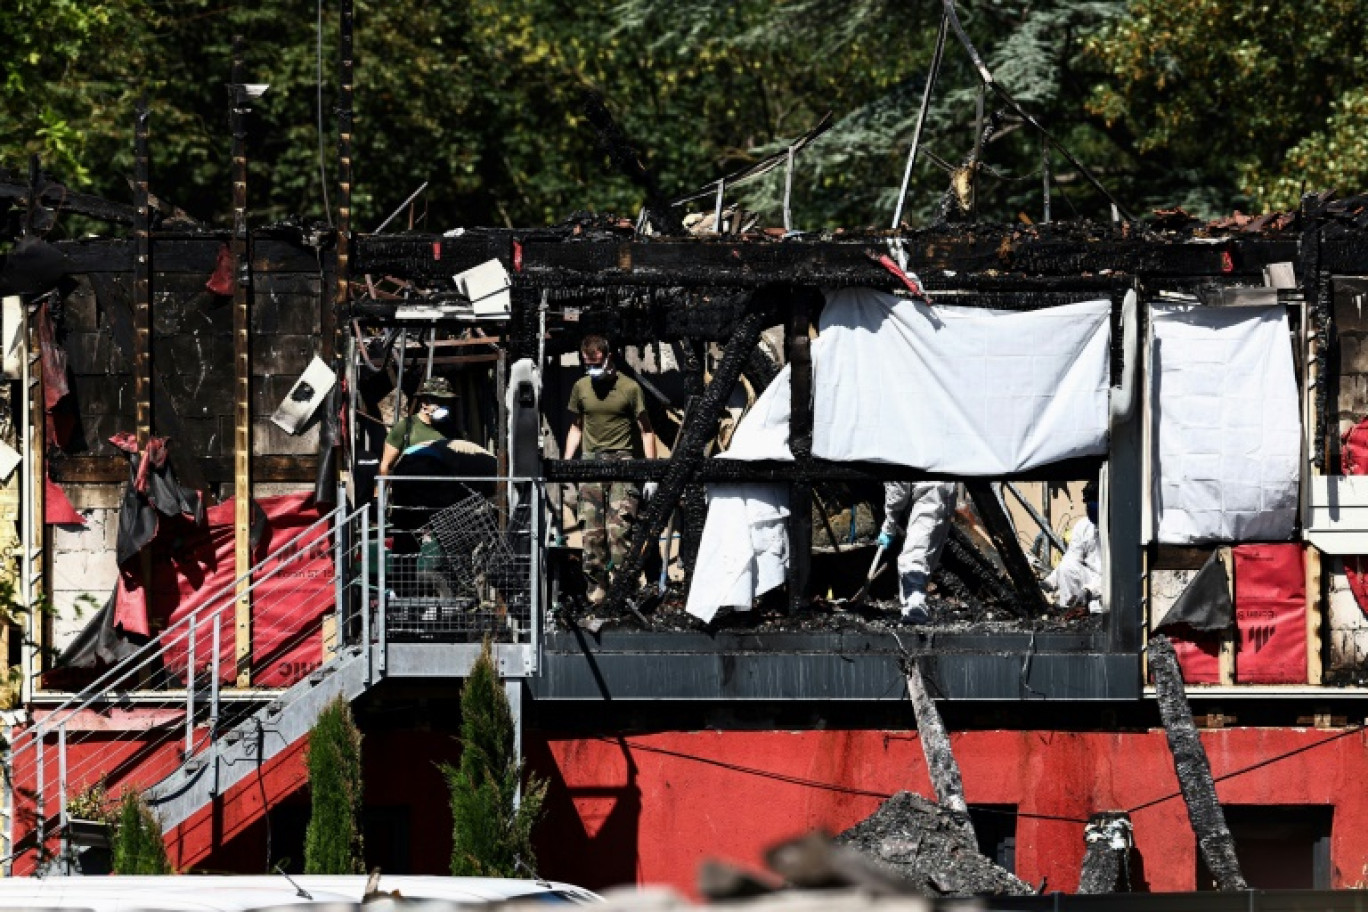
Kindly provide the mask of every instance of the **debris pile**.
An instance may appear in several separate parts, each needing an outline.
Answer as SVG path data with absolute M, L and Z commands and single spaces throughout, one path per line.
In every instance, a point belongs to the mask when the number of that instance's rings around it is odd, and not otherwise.
M 904 791 L 893 795 L 868 818 L 836 837 L 836 844 L 856 849 L 885 868 L 909 881 L 913 892 L 930 897 L 985 895 L 1030 895 L 1034 893 L 1031 887 L 982 855 L 962 818 L 916 794 Z

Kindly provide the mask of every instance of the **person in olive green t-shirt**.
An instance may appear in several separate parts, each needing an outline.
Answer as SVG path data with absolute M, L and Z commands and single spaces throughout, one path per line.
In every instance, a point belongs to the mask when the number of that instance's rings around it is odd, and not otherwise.
M 633 424 L 639 428 L 644 457 L 656 459 L 656 441 L 639 384 L 616 373 L 608 341 L 599 335 L 588 335 L 581 342 L 581 358 L 587 374 L 573 385 L 568 406 L 574 417 L 567 435 L 564 458 L 573 459 L 582 453 L 585 459 L 630 459 L 633 455 Z M 655 482 L 649 482 L 640 492 L 633 482 L 619 481 L 607 483 L 592 483 L 579 485 L 578 514 L 583 530 L 582 562 L 590 602 L 597 605 L 606 597 L 610 566 L 620 566 L 626 554 L 629 536 L 641 500 L 654 494 Z
M 389 474 L 407 449 L 435 441 L 448 440 L 448 434 L 443 433 L 442 426 L 448 422 L 450 409 L 457 397 L 447 378 L 436 377 L 425 380 L 415 396 L 416 408 L 415 413 L 395 422 L 386 437 L 378 475 L 384 476 Z

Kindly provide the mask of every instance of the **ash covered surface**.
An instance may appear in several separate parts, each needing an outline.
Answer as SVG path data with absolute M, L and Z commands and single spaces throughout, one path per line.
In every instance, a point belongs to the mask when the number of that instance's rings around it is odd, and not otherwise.
M 982 855 L 962 820 L 941 807 L 916 794 L 904 791 L 889 798 L 869 817 L 837 836 L 836 843 L 856 850 L 879 865 L 909 881 L 914 891 L 927 897 L 990 895 L 1033 895 L 1031 887 Z
M 587 606 L 574 614 L 576 624 L 593 629 L 623 627 L 642 629 L 642 619 L 651 631 L 761 633 L 766 632 L 837 632 L 844 631 L 878 633 L 910 629 L 901 620 L 897 599 L 871 599 L 860 604 L 819 599 L 796 611 L 789 609 L 781 591 L 762 597 L 750 611 L 724 611 L 709 625 L 685 612 L 685 594 L 682 584 L 672 583 L 663 595 L 649 586 L 639 599 L 640 617 L 629 613 L 610 617 L 597 616 Z M 934 577 L 926 605 L 931 621 L 914 629 L 952 633 L 1053 632 L 1089 633 L 1103 630 L 1103 616 L 1079 612 L 1054 611 L 1046 616 L 1025 619 L 999 604 L 981 602 L 971 597 L 957 596 L 936 584 Z

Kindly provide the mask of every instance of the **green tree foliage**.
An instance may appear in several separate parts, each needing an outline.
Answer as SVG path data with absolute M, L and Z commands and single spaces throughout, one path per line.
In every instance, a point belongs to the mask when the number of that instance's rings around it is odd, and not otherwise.
M 889 224 L 940 17 L 938 0 L 529 0 L 356 0 L 355 227 L 368 231 L 425 180 L 426 229 L 480 224 L 537 225 L 583 210 L 635 215 L 645 191 L 610 166 L 583 114 L 583 92 L 600 92 L 667 195 L 682 195 L 783 146 L 831 110 L 837 125 L 799 160 L 793 208 L 800 229 Z M 998 80 L 1134 209 L 1178 203 L 1208 215 L 1238 205 L 1289 205 L 1305 182 L 1351 189 L 1368 177 L 1365 31 L 1368 0 L 1302 0 L 1260 5 L 1201 0 L 958 0 L 964 26 Z M 227 82 L 233 35 L 244 36 L 247 78 L 272 86 L 249 117 L 250 216 L 257 224 L 290 214 L 327 215 L 323 192 L 336 186 L 337 0 L 322 2 L 320 83 L 319 2 L 228 4 L 203 0 L 11 0 L 0 11 L 11 46 L 2 61 L 0 164 L 17 169 L 35 152 L 60 181 L 116 199 L 129 200 L 134 99 L 145 91 L 151 102 L 153 191 L 198 217 L 226 225 L 229 215 Z M 915 224 L 935 217 L 949 175 L 974 149 L 978 76 L 952 35 L 946 53 L 906 211 Z M 982 154 L 975 216 L 995 220 L 1040 217 L 1041 140 L 989 93 L 986 113 L 1004 112 L 1000 128 Z M 1073 168 L 1054 155 L 1054 216 L 1106 217 L 1104 201 Z M 782 174 L 739 190 L 738 199 L 778 223 Z
M 161 825 L 137 789 L 128 789 L 122 794 L 113 841 L 113 871 L 121 875 L 164 875 L 172 872 L 163 841 Z
M 1090 48 L 1109 76 L 1094 91 L 1089 106 L 1093 112 L 1132 135 L 1139 154 L 1192 174 L 1192 182 L 1236 188 L 1258 206 L 1295 206 L 1304 181 L 1310 188 L 1337 184 L 1344 190 L 1361 189 L 1368 175 L 1368 97 L 1363 88 L 1368 78 L 1368 59 L 1362 38 L 1368 33 L 1368 1 L 1332 0 L 1271 4 L 1219 2 L 1215 0 L 1130 0 L 1125 15 L 1091 40 Z
M 509 704 L 496 673 L 488 640 L 463 688 L 461 700 L 461 757 L 458 766 L 443 764 L 441 768 L 450 788 L 453 819 L 453 850 L 450 873 L 455 876 L 519 877 L 536 868 L 530 833 L 541 815 L 547 782 L 531 776 L 525 785 L 518 808 L 513 807 L 523 769 L 514 754 L 514 732 Z
M 340 696 L 325 708 L 310 734 L 308 754 L 308 768 L 312 805 L 311 816 L 305 833 L 305 874 L 352 874 L 364 872 L 361 822 L 362 796 L 361 734 L 354 722 L 349 705 Z

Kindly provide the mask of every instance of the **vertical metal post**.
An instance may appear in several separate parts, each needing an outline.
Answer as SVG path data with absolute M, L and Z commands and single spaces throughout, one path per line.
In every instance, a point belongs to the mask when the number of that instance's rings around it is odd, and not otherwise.
M 539 673 L 541 665 L 541 629 L 543 614 L 546 608 L 542 585 L 542 563 L 544 552 L 544 541 L 541 530 L 542 513 L 545 508 L 544 488 L 540 481 L 535 479 L 528 483 L 530 502 L 530 529 L 529 546 L 531 550 L 529 587 L 532 663 L 531 673 Z
M 1051 173 L 1050 148 L 1048 140 L 1042 139 L 1042 173 L 1043 209 L 1042 224 L 1048 224 L 1051 220 Z
M 211 645 L 212 649 L 211 668 L 209 734 L 211 741 L 216 740 L 217 735 L 220 705 L 221 643 L 221 625 L 218 618 L 214 616 L 212 620 Z
M 791 198 L 793 182 L 794 161 L 795 157 L 794 149 L 791 145 L 787 150 L 783 207 L 783 215 L 785 233 L 793 231 L 791 208 Z
M 59 808 L 58 812 L 59 824 L 59 864 L 64 874 L 69 874 L 68 836 L 67 785 L 68 768 L 66 726 L 61 724 L 58 729 L 58 786 Z
M 334 542 L 334 573 L 335 619 L 334 654 L 340 653 L 343 644 L 346 620 L 345 595 L 346 557 L 346 502 L 345 486 L 339 485 L 333 526 Z
M 235 612 L 236 684 L 244 688 L 252 686 L 251 651 L 252 629 L 250 583 L 251 556 L 250 541 L 251 517 L 251 388 L 249 283 L 250 277 L 249 242 L 246 222 L 247 176 L 245 121 L 248 112 L 243 58 L 244 42 L 240 35 L 233 40 L 230 118 L 232 135 L 232 160 L 233 216 L 232 249 L 235 272 L 233 303 L 234 358 L 235 366 L 234 405 L 235 422 L 234 433 L 235 575 L 239 578 Z
M 521 769 L 523 724 L 522 711 L 522 678 L 511 678 L 504 681 L 504 690 L 508 701 L 513 728 L 513 755 L 515 768 Z M 513 805 L 515 813 L 520 807 L 521 801 L 521 777 L 519 775 L 513 797 Z
M 133 308 L 134 393 L 136 441 L 145 458 L 154 420 L 152 358 L 152 306 L 150 228 L 151 215 L 150 200 L 149 112 L 145 95 L 138 102 L 135 115 L 135 217 L 134 222 L 135 260 Z M 139 556 L 139 568 L 149 613 L 152 609 L 152 562 L 150 549 L 144 548 Z
M 191 756 L 193 751 L 194 699 L 196 672 L 195 668 L 196 654 L 197 613 L 192 613 L 188 619 L 187 640 L 186 691 L 185 743 L 183 755 L 187 758 Z
M 387 622 L 388 602 L 387 577 L 388 553 L 385 546 L 386 518 L 386 510 L 388 495 L 388 478 L 381 477 L 379 483 L 377 532 L 376 538 L 379 565 L 378 572 L 378 609 L 376 621 L 378 628 L 378 641 L 377 672 L 381 675 L 385 674 L 387 659 Z
M 41 864 L 46 852 L 46 843 L 47 839 L 45 793 L 46 782 L 45 757 L 45 747 L 46 731 L 39 727 L 36 733 L 35 745 L 37 750 L 36 765 L 36 788 L 35 793 L 37 857 Z
M 949 16 L 943 15 L 941 20 L 931 65 L 928 75 L 923 98 L 915 125 L 912 140 L 891 226 L 892 231 L 899 230 L 911 175 L 919 148 L 921 137 L 944 49 L 949 23 Z
M 367 658 L 367 668 L 366 681 L 368 685 L 373 682 L 373 652 L 371 638 L 371 596 L 370 557 L 372 549 L 372 542 L 370 526 L 370 512 L 368 507 L 361 512 L 361 636 L 361 642 Z
M 718 234 L 722 234 L 722 219 L 723 199 L 725 187 L 725 181 L 719 179 L 716 192 L 714 214 L 715 218 L 714 225 L 714 233 Z

